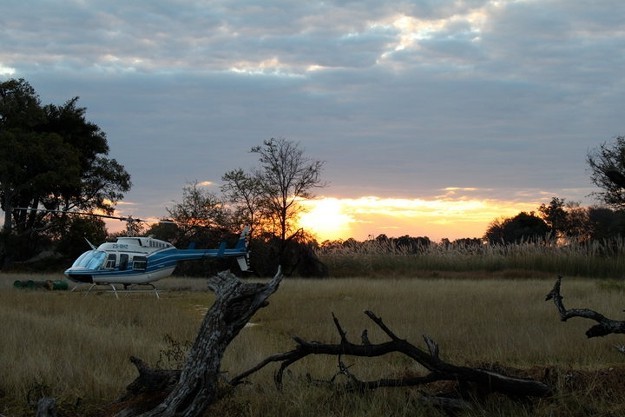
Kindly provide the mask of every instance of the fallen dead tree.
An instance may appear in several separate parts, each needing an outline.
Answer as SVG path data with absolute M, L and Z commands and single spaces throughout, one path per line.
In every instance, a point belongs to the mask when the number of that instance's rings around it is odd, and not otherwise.
M 187 357 L 185 365 L 181 371 L 152 369 L 138 358 L 130 358 L 139 372 L 139 377 L 128 386 L 127 393 L 122 399 L 120 410 L 115 415 L 119 417 L 165 417 L 169 416 L 194 417 L 201 415 L 217 398 L 220 373 L 220 363 L 226 348 L 257 310 L 267 305 L 269 296 L 277 290 L 282 278 L 282 274 L 279 269 L 273 279 L 266 284 L 244 282 L 228 271 L 221 272 L 208 280 L 208 286 L 216 295 L 216 300 L 206 314 L 194 343 Z M 158 401 L 155 406 L 155 397 Z
M 580 309 L 566 309 L 563 303 L 563 297 L 561 294 L 561 288 L 562 276 L 558 276 L 553 288 L 547 295 L 545 301 L 553 301 L 559 313 L 561 321 L 565 321 L 576 317 L 585 318 L 596 322 L 597 324 L 589 328 L 585 334 L 589 338 L 604 336 L 611 334 L 620 334 L 625 333 L 625 321 L 611 319 L 593 310 L 584 308 Z
M 383 343 L 370 343 L 365 330 L 362 334 L 359 343 L 354 343 L 349 340 L 338 319 L 333 317 L 340 339 L 336 345 L 304 340 L 295 336 L 296 348 L 288 352 L 270 356 L 257 365 L 226 382 L 232 387 L 242 383 L 248 377 L 271 363 L 279 363 L 280 367 L 275 374 L 275 382 L 278 388 L 282 387 L 284 373 L 291 365 L 310 355 L 328 355 L 338 357 L 339 373 L 347 376 L 350 389 L 364 391 L 387 387 L 412 387 L 440 381 L 449 381 L 455 387 L 448 397 L 424 397 L 424 400 L 440 407 L 451 409 L 469 407 L 476 394 L 501 393 L 514 398 L 545 397 L 552 394 L 552 387 L 540 381 L 506 374 L 497 370 L 461 366 L 446 362 L 440 356 L 439 345 L 427 336 L 423 337 L 427 349 L 422 349 L 399 337 L 377 316 L 371 311 L 364 312 L 390 340 Z M 140 374 L 127 388 L 127 392 L 117 405 L 110 410 L 116 417 L 131 417 L 176 416 L 195 417 L 201 415 L 219 396 L 220 363 L 225 349 L 258 309 L 268 304 L 267 299 L 277 289 L 283 275 L 279 272 L 268 284 L 245 283 L 229 272 L 223 272 L 209 280 L 209 286 L 216 294 L 216 300 L 206 315 L 182 370 L 165 370 L 152 368 L 136 357 L 130 359 Z M 405 354 L 428 371 L 424 375 L 412 374 L 397 378 L 385 378 L 366 382 L 357 378 L 340 359 L 345 356 L 368 357 L 379 357 L 393 353 Z
M 457 392 L 461 401 L 469 398 L 472 392 L 478 391 L 482 393 L 497 392 L 513 397 L 544 397 L 552 394 L 552 389 L 547 385 L 539 381 L 507 375 L 489 370 L 455 365 L 442 360 L 439 353 L 439 347 L 430 337 L 424 336 L 427 351 L 419 348 L 404 339 L 399 338 L 380 318 L 370 311 L 364 313 L 391 339 L 387 342 L 378 344 L 370 343 L 365 330 L 361 337 L 361 342 L 357 344 L 349 341 L 345 332 L 336 317 L 332 317 L 341 339 L 338 345 L 307 341 L 295 336 L 296 348 L 288 352 L 270 356 L 252 368 L 231 379 L 230 383 L 234 385 L 241 383 L 249 376 L 271 363 L 281 363 L 275 375 L 275 382 L 278 388 L 282 387 L 284 372 L 293 364 L 310 355 L 329 355 L 339 357 L 340 372 L 348 376 L 349 388 L 360 390 L 369 390 L 385 387 L 405 387 L 422 385 L 438 381 L 455 381 L 458 386 Z M 396 378 L 388 378 L 371 381 L 361 381 L 344 366 L 340 358 L 344 356 L 373 357 L 383 356 L 394 352 L 404 354 L 425 368 L 429 372 L 424 375 Z

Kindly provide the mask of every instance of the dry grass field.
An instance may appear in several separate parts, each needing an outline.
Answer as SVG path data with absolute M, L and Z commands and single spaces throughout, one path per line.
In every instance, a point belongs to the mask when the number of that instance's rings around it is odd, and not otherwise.
M 625 341 L 620 335 L 587 340 L 584 333 L 591 323 L 578 318 L 562 324 L 552 303 L 543 301 L 556 279 L 458 279 L 441 277 L 435 278 L 338 279 L 320 280 L 286 279 L 265 309 L 259 311 L 230 347 L 222 363 L 224 372 L 232 377 L 268 356 L 294 348 L 293 336 L 330 343 L 340 340 L 331 318 L 333 312 L 355 343 L 365 327 L 373 343 L 387 340 L 362 311 L 373 310 L 398 335 L 421 347 L 423 333 L 439 343 L 442 359 L 459 365 L 512 367 L 549 381 L 557 390 L 553 398 L 524 402 L 493 396 L 462 416 L 625 416 L 625 358 L 614 346 Z M 160 300 L 150 293 L 113 295 L 105 292 L 94 293 L 17 289 L 12 286 L 15 279 L 58 279 L 62 276 L 32 276 L 0 274 L 0 415 L 21 417 L 34 415 L 32 401 L 44 395 L 57 398 L 60 416 L 100 416 L 100 411 L 125 392 L 125 388 L 137 375 L 128 358 L 134 354 L 153 366 L 178 367 L 180 358 L 177 351 L 193 340 L 203 314 L 215 298 L 205 288 L 205 279 L 170 278 L 157 283 L 162 290 Z M 272 365 L 251 376 L 249 384 L 239 386 L 217 404 L 211 415 L 244 416 L 443 416 L 419 401 L 421 389 L 407 388 L 384 389 L 364 394 L 354 394 L 326 384 L 310 384 L 305 375 L 327 382 L 337 371 L 336 357 L 314 357 L 293 365 L 281 392 L 274 387 Z M 566 307 L 590 307 L 612 318 L 621 318 L 625 302 L 625 282 L 576 278 L 564 279 L 562 290 Z M 383 358 L 371 359 L 343 358 L 352 373 L 363 379 L 378 379 L 420 369 L 400 355 Z

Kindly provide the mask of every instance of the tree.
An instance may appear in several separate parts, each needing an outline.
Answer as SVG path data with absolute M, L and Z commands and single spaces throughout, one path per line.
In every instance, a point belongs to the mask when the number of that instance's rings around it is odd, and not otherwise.
M 250 235 L 254 235 L 254 230 L 259 229 L 262 218 L 262 205 L 263 197 L 261 184 L 258 178 L 245 172 L 240 168 L 226 172 L 222 177 L 223 184 L 221 190 L 225 197 L 233 206 L 233 220 L 239 227 L 250 226 Z
M 548 226 L 554 238 L 563 237 L 568 229 L 568 215 L 565 209 L 565 200 L 553 196 L 549 204 L 550 205 L 541 204 L 538 210 L 542 218 Z
M 6 237 L 12 233 L 24 235 L 28 232 L 33 236 L 52 225 L 60 229 L 67 227 L 68 218 L 64 214 L 73 210 L 88 211 L 99 209 L 111 213 L 115 205 L 131 187 L 130 176 L 117 161 L 106 156 L 109 150 L 105 133 L 96 125 L 85 120 L 86 109 L 77 106 L 78 96 L 61 106 L 51 105 L 42 106 L 34 89 L 24 79 L 0 82 L 0 202 L 5 213 L 4 230 Z M 53 211 L 45 213 L 36 211 L 41 207 Z
M 0 156 L 1 160 L 0 177 L 3 207 L 6 213 L 4 229 L 12 230 L 11 214 L 19 220 L 21 228 L 30 228 L 37 217 L 35 212 L 13 212 L 14 206 L 36 209 L 41 205 L 49 210 L 69 211 L 75 209 L 86 211 L 97 209 L 111 212 L 115 205 L 131 187 L 130 176 L 117 161 L 106 157 L 109 150 L 105 133 L 96 125 L 85 120 L 86 109 L 77 107 L 78 96 L 61 106 L 51 105 L 41 106 L 40 101 L 33 88 L 25 80 L 9 80 L 0 84 Z
M 603 191 L 595 193 L 598 198 L 609 206 L 616 208 L 621 208 L 625 207 L 625 136 L 617 136 L 612 144 L 605 142 L 596 149 L 590 151 L 587 155 L 587 162 L 591 169 L 591 181 Z
M 587 211 L 588 222 L 591 239 L 599 241 L 612 239 L 621 235 L 625 232 L 625 212 L 622 210 L 615 210 L 605 207 L 590 207 Z
M 273 376 L 276 387 L 283 388 L 283 374 L 290 372 L 289 367 L 299 361 L 315 355 L 334 356 L 338 359 L 339 372 L 326 382 L 339 384 L 337 375 L 345 375 L 347 382 L 341 389 L 342 394 L 352 392 L 361 393 L 382 388 L 426 386 L 430 384 L 436 385 L 436 391 L 446 390 L 442 395 L 430 396 L 423 393 L 423 399 L 454 416 L 459 409 L 468 409 L 491 393 L 506 395 L 519 400 L 535 397 L 547 397 L 553 394 L 553 388 L 548 384 L 538 380 L 510 375 L 504 366 L 488 367 L 467 367 L 444 361 L 438 344 L 428 336 L 422 335 L 426 348 L 421 348 L 398 336 L 381 318 L 371 311 L 365 311 L 366 315 L 388 339 L 381 343 L 371 342 L 367 329 L 363 330 L 357 343 L 350 340 L 347 332 L 333 314 L 333 320 L 340 339 L 339 343 L 327 343 L 305 340 L 297 335 L 293 338 L 296 344 L 292 350 L 269 356 L 256 365 L 230 378 L 221 371 L 221 361 L 228 346 L 257 310 L 267 306 L 270 295 L 276 291 L 283 278 L 279 269 L 273 279 L 266 284 L 243 282 L 227 271 L 209 279 L 209 288 L 215 292 L 215 301 L 206 314 L 182 369 L 157 369 L 149 367 L 144 361 L 134 356 L 130 359 L 140 374 L 129 386 L 120 403 L 114 407 L 116 417 L 161 417 L 178 416 L 193 417 L 207 415 L 205 410 L 219 399 L 219 380 L 233 388 L 246 382 L 246 378 L 273 363 L 281 364 Z M 398 354 L 405 356 L 408 364 L 414 364 L 418 372 L 411 370 L 409 365 L 401 375 L 366 381 L 359 379 L 344 363 L 344 357 L 378 358 Z M 308 382 L 315 382 L 311 376 L 307 375 Z
M 545 221 L 537 216 L 532 212 L 530 213 L 522 212 L 512 218 L 508 218 L 501 220 L 495 220 L 489 226 L 485 234 L 485 238 L 491 243 L 513 244 L 517 243 L 542 241 L 546 238 L 549 232 L 549 227 Z
M 569 202 L 566 207 L 567 215 L 567 226 L 566 235 L 567 239 L 575 241 L 579 243 L 586 242 L 592 239 L 593 233 L 589 217 L 590 208 L 580 206 L 579 202 Z
M 288 234 L 294 232 L 294 224 L 302 210 L 299 200 L 313 198 L 312 189 L 324 186 L 320 178 L 321 173 L 324 163 L 306 157 L 303 150 L 298 143 L 281 138 L 277 139 L 272 138 L 264 141 L 262 146 L 253 147 L 251 152 L 259 155 L 260 168 L 255 171 L 255 178 L 262 194 L 263 220 L 271 224 L 282 242 L 286 241 Z
M 196 181 L 184 187 L 182 201 L 170 208 L 166 208 L 172 221 L 178 226 L 178 235 L 175 243 L 178 245 L 185 245 L 192 241 L 202 244 L 215 244 L 214 240 L 215 234 L 220 235 L 228 228 L 228 213 L 224 203 L 217 195 L 204 188 L 200 187 Z
M 5 212 L 4 230 L 10 233 L 14 228 L 19 232 L 35 229 L 42 216 L 33 211 L 21 210 L 13 212 L 14 207 L 37 208 L 46 195 L 60 194 L 65 189 L 76 187 L 80 181 L 79 170 L 77 169 L 78 157 L 72 148 L 63 142 L 62 138 L 58 134 L 38 133 L 21 129 L 13 129 L 0 132 L 0 178 L 2 198 L 2 207 Z
M 298 143 L 283 138 L 277 139 L 264 140 L 263 145 L 252 147 L 251 152 L 259 155 L 260 166 L 248 173 L 239 168 L 228 172 L 221 178 L 224 182 L 221 189 L 230 203 L 234 205 L 234 214 L 237 222 L 249 222 L 254 232 L 253 241 L 261 237 L 272 248 L 264 248 L 270 258 L 282 265 L 296 265 L 299 261 L 294 259 L 286 260 L 287 253 L 299 253 L 301 239 L 295 236 L 297 219 L 304 209 L 298 202 L 313 197 L 312 189 L 324 186 L 320 178 L 324 163 L 307 157 Z M 279 239 L 274 253 L 274 235 Z M 289 268 L 285 268 L 285 275 L 290 273 Z M 252 240 L 252 253 L 259 252 L 254 249 Z M 268 270 L 275 269 L 272 265 Z
M 96 244 L 105 241 L 107 235 L 104 221 L 100 217 L 84 216 L 75 216 L 69 220 L 68 228 L 63 233 L 59 233 L 56 237 L 58 243 L 56 247 L 58 252 L 70 258 L 76 258 L 88 248 L 85 238 Z
M 449 415 L 455 415 L 458 409 L 472 409 L 470 401 L 476 401 L 481 397 L 474 394 L 502 393 L 514 398 L 545 397 L 553 394 L 552 387 L 542 382 L 530 379 L 506 375 L 494 370 L 456 365 L 442 360 L 439 346 L 434 340 L 424 334 L 423 337 L 427 350 L 415 346 L 406 339 L 398 337 L 381 318 L 368 309 L 364 312 L 383 333 L 388 337 L 388 341 L 380 343 L 372 343 L 369 338 L 367 329 L 362 331 L 358 344 L 349 340 L 337 317 L 333 315 L 333 320 L 340 339 L 340 343 L 325 343 L 317 341 L 307 341 L 297 336 L 293 338 L 296 343 L 295 348 L 290 351 L 270 356 L 252 368 L 234 377 L 229 384 L 236 385 L 242 383 L 244 379 L 271 363 L 276 362 L 280 363 L 280 367 L 274 374 L 274 380 L 278 388 L 282 388 L 283 376 L 290 366 L 298 361 L 313 355 L 337 356 L 339 371 L 329 382 L 334 382 L 339 374 L 347 377 L 343 392 L 361 392 L 383 388 L 417 386 L 421 386 L 442 381 L 458 384 L 443 396 L 425 397 L 431 403 L 449 411 Z M 364 381 L 356 377 L 343 362 L 343 358 L 347 356 L 375 358 L 389 354 L 402 354 L 429 372 L 423 375 L 407 372 L 398 377 Z
M 70 146 L 77 153 L 80 182 L 55 193 L 49 193 L 41 198 L 44 207 L 65 210 L 77 209 L 81 211 L 99 209 L 109 213 L 113 211 L 115 203 L 123 198 L 124 193 L 131 188 L 130 176 L 118 161 L 106 157 L 109 151 L 106 135 L 97 125 L 86 120 L 86 108 L 77 107 L 78 97 L 74 97 L 61 106 L 49 105 L 45 106 L 46 123 L 42 126 L 42 130 L 55 133 L 61 136 L 65 144 Z
M 13 195 L 19 191 L 19 184 L 24 182 L 27 168 L 21 161 L 27 159 L 27 151 L 21 143 L 28 141 L 27 136 L 33 136 L 34 129 L 44 118 L 39 99 L 34 90 L 28 83 L 21 79 L 7 81 L 0 84 L 0 162 L 0 180 L 2 199 L 2 207 L 5 212 L 4 231 L 12 231 L 12 211 Z

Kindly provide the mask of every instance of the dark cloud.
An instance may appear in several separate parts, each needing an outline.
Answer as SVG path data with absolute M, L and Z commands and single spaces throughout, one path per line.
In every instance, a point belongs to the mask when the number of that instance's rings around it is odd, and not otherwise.
M 0 17 L 0 70 L 7 76 L 26 78 L 47 102 L 59 103 L 78 95 L 89 116 L 107 132 L 112 154 L 133 176 L 134 187 L 127 200 L 143 204 L 135 210 L 158 212 L 178 198 L 186 182 L 207 180 L 217 183 L 224 172 L 239 166 L 247 169 L 256 162 L 248 149 L 270 137 L 285 137 L 300 141 L 311 157 L 326 160 L 327 194 L 357 197 L 362 195 L 431 197 L 446 187 L 477 187 L 491 197 L 515 199 L 533 192 L 537 199 L 550 198 L 541 191 L 578 201 L 591 191 L 585 164 L 586 151 L 623 132 L 621 107 L 625 89 L 623 80 L 625 3 L 618 0 L 588 3 L 579 1 L 403 1 L 315 2 L 175 1 L 117 2 L 88 0 L 64 2 L 63 8 L 49 1 L 7 2 Z

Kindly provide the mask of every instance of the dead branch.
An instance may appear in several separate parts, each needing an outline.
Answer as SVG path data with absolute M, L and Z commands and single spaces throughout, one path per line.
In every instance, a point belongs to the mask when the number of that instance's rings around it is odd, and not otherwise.
M 166 397 L 157 405 L 144 412 L 145 408 L 137 407 L 134 403 L 130 409 L 121 410 L 116 416 L 168 417 L 173 416 L 195 417 L 202 414 L 217 398 L 221 359 L 227 347 L 258 309 L 267 305 L 269 296 L 277 290 L 282 278 L 282 274 L 279 269 L 273 279 L 266 284 L 244 282 L 228 271 L 224 271 L 209 279 L 208 286 L 216 295 L 215 301 L 205 316 L 195 341 L 188 354 L 186 363 L 181 371 L 167 371 L 150 369 L 141 359 L 133 358 L 131 360 L 139 372 L 139 376 L 129 387 L 130 397 L 146 391 L 166 391 Z
M 376 357 L 395 352 L 403 354 L 411 358 L 430 372 L 422 376 L 388 379 L 380 379 L 373 381 L 361 381 L 353 375 L 349 374 L 350 386 L 362 390 L 376 389 L 382 387 L 403 387 L 420 385 L 443 380 L 474 384 L 482 388 L 483 392 L 498 392 L 513 396 L 531 396 L 542 397 L 550 395 L 552 391 L 550 387 L 539 381 L 505 375 L 488 370 L 454 365 L 443 361 L 439 355 L 439 346 L 431 339 L 424 335 L 427 351 L 419 348 L 399 337 L 377 316 L 371 311 L 364 312 L 391 340 L 387 342 L 376 344 L 369 343 L 355 344 L 349 341 L 337 318 L 333 314 L 333 319 L 340 337 L 339 344 L 330 344 L 306 341 L 298 337 L 293 337 L 297 347 L 291 351 L 270 356 L 254 367 L 233 378 L 230 383 L 234 385 L 241 383 L 247 377 L 273 362 L 281 364 L 274 377 L 276 385 L 279 389 L 282 387 L 283 375 L 290 365 L 310 355 L 321 355 L 369 357 Z M 345 369 L 341 369 L 341 373 L 350 372 Z
M 566 321 L 571 318 L 578 317 L 585 318 L 597 322 L 597 324 L 589 328 L 585 333 L 588 338 L 603 336 L 610 334 L 620 334 L 625 333 L 625 321 L 610 319 L 595 311 L 590 309 L 566 309 L 563 303 L 563 297 L 560 292 L 561 286 L 562 276 L 558 276 L 553 288 L 546 296 L 545 302 L 552 299 L 559 313 L 561 321 Z

